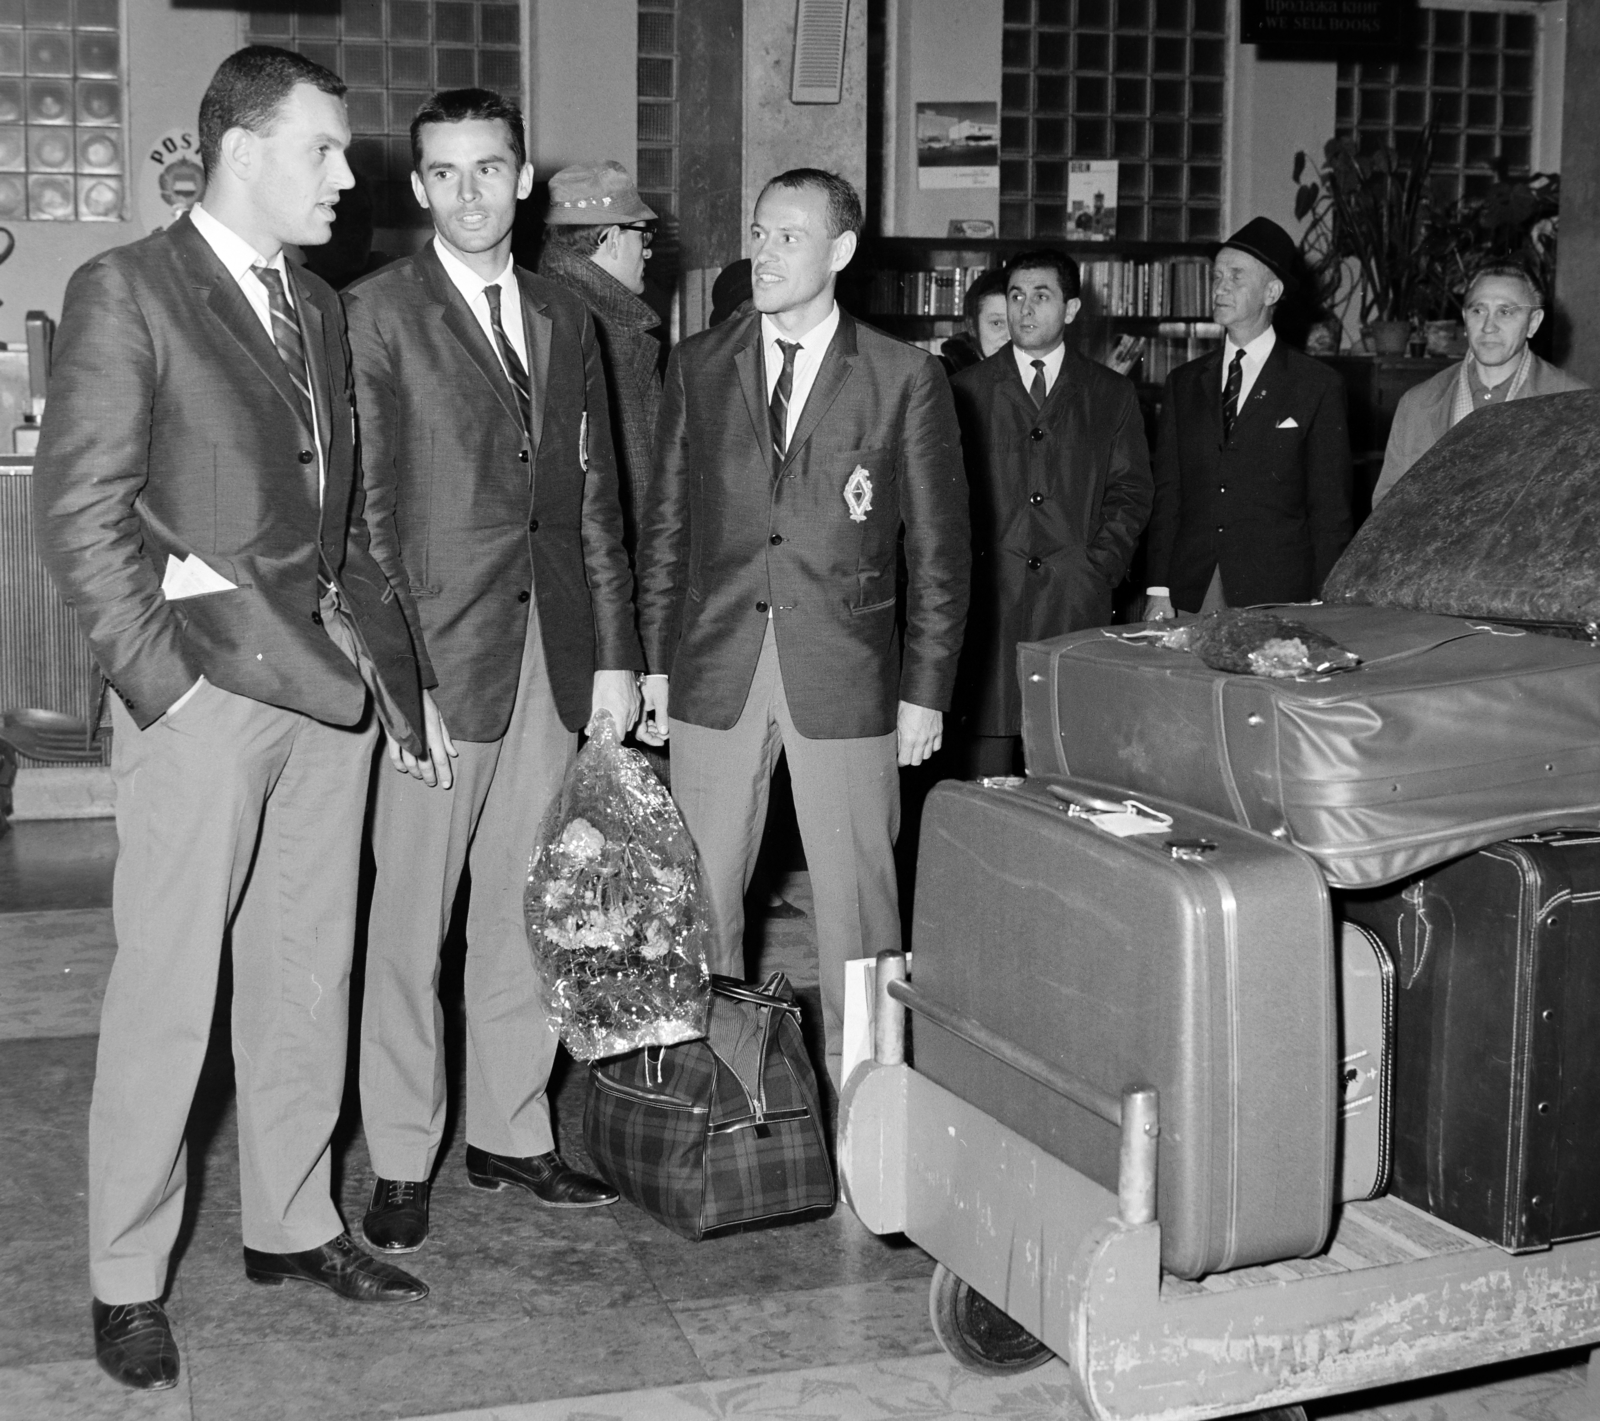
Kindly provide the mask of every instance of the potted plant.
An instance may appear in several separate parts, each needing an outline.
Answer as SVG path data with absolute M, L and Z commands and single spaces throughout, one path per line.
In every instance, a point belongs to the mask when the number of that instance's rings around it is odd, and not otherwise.
M 1341 315 L 1356 298 L 1361 326 L 1370 330 L 1378 354 L 1404 354 L 1427 265 L 1422 255 L 1422 241 L 1431 209 L 1429 181 L 1435 130 L 1430 122 L 1406 157 L 1387 147 L 1363 154 L 1353 137 L 1335 137 L 1324 146 L 1323 163 L 1306 182 L 1307 155 L 1297 152 L 1292 176 L 1297 185 L 1295 217 L 1308 223 L 1300 243 L 1323 305 Z

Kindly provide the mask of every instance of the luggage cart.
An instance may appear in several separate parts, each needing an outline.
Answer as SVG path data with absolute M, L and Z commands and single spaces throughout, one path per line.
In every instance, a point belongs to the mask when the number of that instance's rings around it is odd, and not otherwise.
M 1513 1255 L 1390 1197 L 1343 1205 L 1327 1248 L 1316 1257 L 1241 1269 L 1190 1282 L 1162 1274 L 1155 1187 L 1161 1152 L 1157 1091 L 1135 1082 L 1117 1099 L 1022 1050 L 973 1019 L 919 993 L 907 979 L 904 954 L 880 953 L 877 960 L 873 1059 L 855 1068 L 841 1095 L 839 1161 L 845 1197 L 873 1233 L 905 1233 L 937 1260 L 929 1304 L 935 1334 L 948 1353 L 977 1370 L 1014 1373 L 1058 1355 L 1069 1365 L 1085 1408 L 1099 1421 L 1198 1421 L 1212 1417 L 1255 1416 L 1261 1421 L 1304 1421 L 1303 1402 L 1600 1341 L 1600 1237 L 1562 1243 L 1544 1251 Z M 906 1065 L 905 1047 L 908 1008 L 1121 1128 L 1118 1190 L 1106 1189 Z M 1590 1361 L 1589 1384 L 1600 1414 L 1600 1360 Z

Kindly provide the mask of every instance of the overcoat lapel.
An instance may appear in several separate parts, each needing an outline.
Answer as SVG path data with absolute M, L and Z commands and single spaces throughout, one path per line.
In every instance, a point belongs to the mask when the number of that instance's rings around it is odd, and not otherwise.
M 308 377 L 315 409 L 321 456 L 324 468 L 330 467 L 333 413 L 330 392 L 331 376 L 327 352 L 324 315 L 320 308 L 313 303 L 299 281 L 294 278 L 295 299 L 301 321 L 308 367 Z
M 417 269 L 423 276 L 431 298 L 438 308 L 444 327 L 462 348 L 496 395 L 509 417 L 520 427 L 522 416 L 515 392 L 494 350 L 464 298 L 449 277 L 429 242 L 417 256 Z
M 1241 425 L 1252 424 L 1268 416 L 1276 407 L 1285 391 L 1287 372 L 1286 348 L 1281 337 L 1274 345 L 1256 379 L 1248 396 L 1238 414 L 1235 425 L 1236 437 Z
M 522 293 L 523 328 L 529 356 L 530 396 L 529 436 L 531 445 L 530 474 L 536 466 L 543 424 L 552 340 L 553 323 L 544 304 L 536 299 L 529 289 L 525 275 L 519 271 L 518 280 Z
M 746 318 L 746 328 L 735 348 L 733 358 L 746 405 L 760 447 L 771 455 L 773 445 L 768 415 L 768 404 L 764 396 L 765 383 L 762 364 L 759 315 L 753 314 Z
M 1190 397 L 1196 404 L 1204 447 L 1220 448 L 1223 440 L 1222 421 L 1222 354 L 1220 349 L 1203 355 L 1195 364 L 1193 377 L 1195 384 Z
M 787 466 L 804 447 L 853 373 L 857 356 L 855 323 L 849 315 L 841 311 L 839 325 L 827 350 L 785 451 L 782 466 Z

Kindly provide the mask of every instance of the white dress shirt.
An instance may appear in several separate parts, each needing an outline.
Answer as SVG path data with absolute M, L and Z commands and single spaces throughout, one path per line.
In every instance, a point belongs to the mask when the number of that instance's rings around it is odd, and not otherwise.
M 1266 330 L 1242 347 L 1235 344 L 1230 335 L 1225 342 L 1222 376 L 1222 388 L 1226 389 L 1227 373 L 1237 352 L 1243 349 L 1242 381 L 1237 409 L 1242 410 L 1260 372 L 1276 343 L 1275 331 L 1270 324 Z
M 499 349 L 493 333 L 485 287 L 496 284 L 501 290 L 501 317 L 507 338 L 526 371 L 529 367 L 521 304 L 521 291 L 514 273 L 514 263 L 509 253 L 504 268 L 495 281 L 487 282 L 445 247 L 436 234 L 434 241 L 435 250 L 447 274 L 464 298 L 499 359 Z
M 786 448 L 791 440 L 825 354 L 839 325 L 840 310 L 836 302 L 827 317 L 797 341 L 801 348 L 795 355 L 791 392 L 788 400 L 785 439 Z M 763 357 L 769 406 L 784 364 L 784 356 L 778 345 L 780 339 L 795 344 L 777 328 L 771 317 L 764 314 L 761 319 Z
M 293 283 L 289 280 L 286 261 L 282 249 L 269 261 L 248 242 L 198 204 L 189 209 L 190 220 L 233 278 L 276 348 L 276 337 L 273 330 L 270 304 L 265 285 L 251 270 L 258 265 L 264 265 L 278 272 L 287 299 L 300 318 Z M 314 398 L 311 413 L 314 441 L 318 457 L 319 502 L 326 476 L 323 455 L 323 442 Z M 302 341 L 306 324 L 301 318 Z M 305 376 L 308 384 L 311 378 L 309 367 Z
M 1053 390 L 1063 364 L 1065 347 L 1063 342 L 1042 356 L 1035 352 L 1026 352 L 1013 343 L 1012 350 L 1025 389 L 1030 390 L 1036 373 L 1031 363 L 1035 360 L 1043 360 L 1047 398 Z

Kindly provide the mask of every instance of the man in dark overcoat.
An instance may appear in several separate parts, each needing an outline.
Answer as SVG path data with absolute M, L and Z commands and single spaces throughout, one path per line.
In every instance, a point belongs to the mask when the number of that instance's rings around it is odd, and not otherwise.
M 1278 340 L 1271 322 L 1298 260 L 1294 241 L 1277 223 L 1257 216 L 1219 248 L 1213 264 L 1213 316 L 1226 332 L 1224 347 L 1177 368 L 1166 383 L 1155 457 L 1155 496 L 1147 552 L 1147 617 L 1153 620 L 1218 608 L 1313 599 L 1352 534 L 1352 473 L 1344 384 L 1335 370 Z
M 1132 382 L 1067 346 L 1064 334 L 1081 309 L 1079 268 L 1065 253 L 1043 250 L 1018 254 L 1005 275 L 1010 344 L 952 379 L 971 494 L 974 554 L 972 600 L 957 703 L 964 720 L 964 769 L 969 775 L 1011 774 L 1020 753 L 1021 704 L 1016 671 L 1016 644 L 1111 621 L 1113 589 L 1122 581 L 1151 506 L 1151 470 L 1140 409 Z

